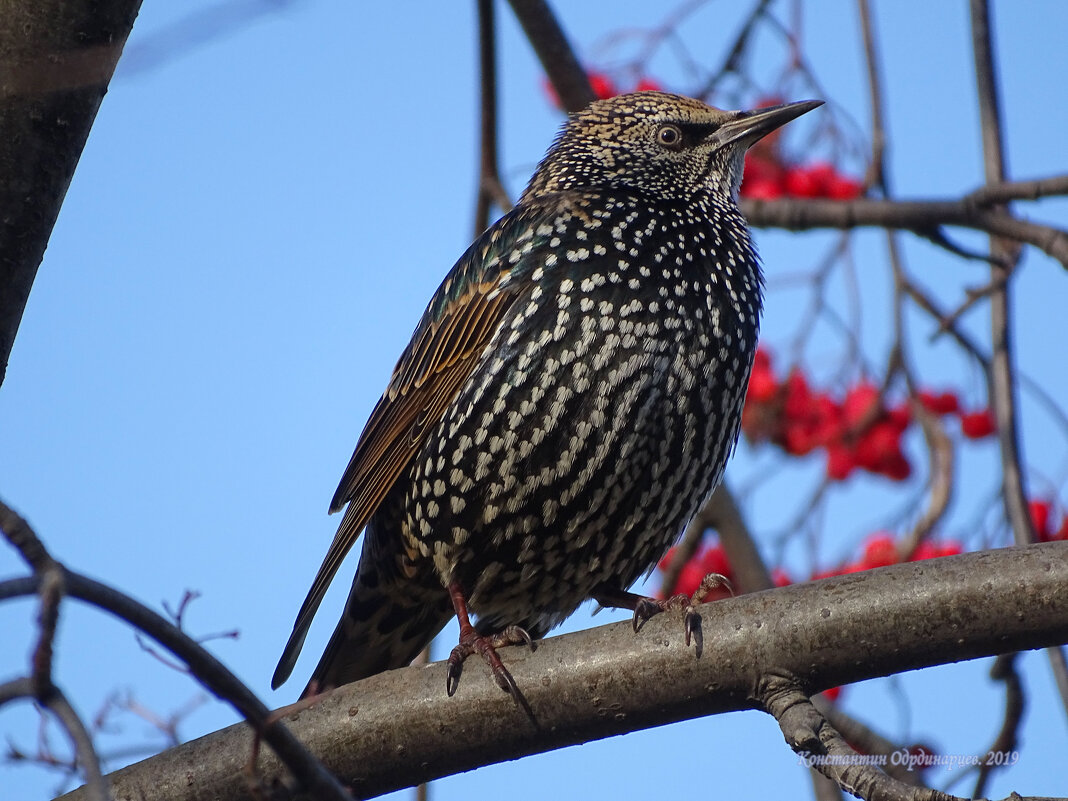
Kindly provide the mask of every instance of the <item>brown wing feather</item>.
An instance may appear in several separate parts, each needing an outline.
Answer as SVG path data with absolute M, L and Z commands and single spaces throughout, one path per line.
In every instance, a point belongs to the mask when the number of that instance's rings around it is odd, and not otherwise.
M 396 368 L 387 389 L 373 411 L 347 467 L 330 507 L 333 512 L 348 504 L 343 520 L 298 614 L 294 629 L 276 670 L 271 686 L 278 687 L 290 674 L 313 617 L 338 568 L 379 504 L 422 444 L 428 432 L 436 426 L 470 374 L 515 296 L 514 291 L 501 290 L 502 273 L 496 281 L 474 284 L 468 292 L 451 302 L 439 321 L 421 326 Z

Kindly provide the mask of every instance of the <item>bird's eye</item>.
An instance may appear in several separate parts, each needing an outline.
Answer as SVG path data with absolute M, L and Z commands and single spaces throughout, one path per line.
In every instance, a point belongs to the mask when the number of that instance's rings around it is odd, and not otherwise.
M 657 131 L 656 137 L 658 144 L 669 149 L 675 150 L 679 149 L 682 145 L 683 140 L 682 131 L 675 125 L 668 124 L 660 127 Z

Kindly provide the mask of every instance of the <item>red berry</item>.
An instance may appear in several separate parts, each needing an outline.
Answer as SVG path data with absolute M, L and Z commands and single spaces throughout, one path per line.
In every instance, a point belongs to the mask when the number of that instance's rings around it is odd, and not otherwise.
M 840 443 L 832 443 L 827 446 L 827 461 L 826 470 L 828 478 L 837 481 L 843 481 L 849 477 L 857 465 L 852 449 Z
M 886 421 L 878 421 L 867 429 L 856 442 L 856 458 L 859 465 L 874 472 L 879 472 L 882 467 L 903 456 L 900 442 L 901 432 L 894 426 Z
M 886 419 L 897 431 L 902 432 L 907 428 L 911 421 L 911 412 L 907 404 L 900 404 L 886 410 Z
M 922 561 L 938 557 L 940 553 L 939 547 L 927 540 L 923 540 L 915 549 L 907 561 Z
M 742 197 L 750 198 L 756 200 L 775 200 L 783 197 L 783 189 L 779 183 L 768 179 L 762 178 L 743 182 L 740 191 Z
M 788 418 L 799 419 L 803 417 L 809 408 L 811 397 L 811 392 L 805 375 L 795 367 L 787 376 L 785 384 L 786 391 L 783 411 Z
M 783 194 L 783 168 L 772 158 L 751 152 L 745 158 L 743 173 L 743 178 L 740 193 L 744 197 L 767 200 L 780 198 Z
M 791 585 L 793 583 L 788 573 L 782 567 L 774 567 L 771 572 L 771 577 L 775 587 L 783 587 Z
M 879 402 L 879 390 L 875 385 L 868 382 L 861 382 L 849 390 L 842 404 L 842 410 L 846 423 L 851 427 L 855 427 L 874 414 Z
M 826 179 L 824 186 L 824 193 L 827 198 L 838 200 L 850 200 L 861 196 L 863 192 L 863 184 L 838 172 L 834 172 L 831 176 Z
M 959 541 L 953 540 L 945 540 L 938 548 L 938 556 L 941 557 L 958 555 L 963 553 L 963 545 Z
M 749 380 L 746 396 L 746 403 L 765 403 L 771 401 L 776 395 L 778 391 L 778 383 L 770 369 L 754 367 Z
M 754 370 L 760 369 L 770 371 L 772 368 L 772 359 L 770 351 L 762 345 L 757 348 L 754 356 L 753 367 Z
M 833 703 L 837 701 L 842 692 L 842 686 L 836 686 L 828 689 L 822 692 L 822 695 L 829 701 Z
M 756 154 L 751 151 L 745 157 L 743 168 L 743 182 L 765 179 L 781 184 L 784 171 L 777 161 L 770 157 Z
M 842 408 L 828 394 L 820 393 L 811 397 L 809 404 L 808 417 L 813 437 L 821 444 L 828 444 L 838 440 L 842 435 L 843 431 Z
M 667 552 L 659 561 L 657 564 L 657 568 L 661 571 L 666 571 L 673 560 L 678 547 L 672 546 Z
M 635 86 L 635 91 L 661 91 L 661 85 L 653 79 L 646 77 L 642 77 Z
M 588 72 L 588 80 L 595 96 L 599 99 L 604 99 L 612 97 L 619 93 L 612 81 L 607 74 L 594 71 Z
M 970 439 L 980 439 L 996 433 L 996 423 L 993 412 L 989 409 L 979 411 L 961 414 L 961 429 L 964 436 Z
M 810 165 L 805 169 L 807 180 L 812 182 L 815 194 L 811 197 L 826 197 L 829 183 L 835 177 L 836 172 L 833 166 L 824 162 L 817 162 Z
M 695 558 L 686 563 L 680 572 L 675 587 L 671 590 L 672 594 L 678 594 L 691 595 L 696 591 L 706 574 Z
M 731 576 L 731 570 L 729 562 L 725 553 L 720 545 L 716 545 L 708 548 L 700 555 L 700 567 L 704 575 L 711 573 L 716 573 L 727 576 Z
M 1051 505 L 1048 501 L 1036 500 L 1032 500 L 1029 504 L 1029 511 L 1032 524 L 1035 531 L 1037 541 L 1041 542 L 1048 541 L 1049 537 L 1052 532 L 1050 526 L 1050 519 Z
M 956 413 L 960 410 L 959 400 L 955 393 L 949 392 L 935 393 L 931 391 L 922 390 L 917 393 L 917 400 L 930 412 L 941 415 Z
M 781 436 L 781 444 L 784 450 L 791 455 L 798 456 L 805 456 L 818 446 L 817 440 L 807 427 L 794 421 L 785 427 Z
M 887 533 L 876 533 L 868 538 L 865 544 L 861 562 L 867 569 L 895 564 L 899 561 L 896 545 L 893 536 Z
M 897 454 L 884 462 L 880 467 L 878 472 L 894 481 L 903 481 L 909 478 L 911 474 L 911 465 L 905 457 L 901 454 Z
M 823 188 L 818 177 L 813 175 L 809 169 L 799 166 L 794 166 L 786 170 L 783 177 L 783 187 L 789 196 L 801 198 L 815 198 L 821 195 Z

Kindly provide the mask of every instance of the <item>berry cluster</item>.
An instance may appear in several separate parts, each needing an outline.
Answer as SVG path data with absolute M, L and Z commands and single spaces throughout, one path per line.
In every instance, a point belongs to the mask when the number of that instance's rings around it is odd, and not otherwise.
M 788 165 L 768 155 L 769 150 L 753 148 L 747 155 L 744 166 L 743 181 L 740 191 L 742 197 L 760 200 L 773 200 L 787 197 L 813 199 L 821 198 L 837 200 L 851 200 L 863 195 L 863 184 L 855 179 L 840 173 L 833 165 L 820 161 L 809 165 Z
M 1029 506 L 1030 517 L 1035 533 L 1037 542 L 1047 542 L 1061 540 L 1068 540 L 1068 514 L 1062 514 L 1059 528 L 1055 524 L 1053 518 L 1054 505 L 1050 500 L 1039 499 L 1030 501 Z
M 885 532 L 877 532 L 865 538 L 859 558 L 837 567 L 818 571 L 813 575 L 813 580 L 859 572 L 900 563 L 905 561 L 913 562 L 948 556 L 957 555 L 963 552 L 963 546 L 960 541 L 949 539 L 943 541 L 923 540 L 906 559 L 902 559 L 898 543 L 892 534 Z
M 775 375 L 769 350 L 761 346 L 757 352 L 747 392 L 742 421 L 742 431 L 751 443 L 771 442 L 792 456 L 803 456 L 819 448 L 825 449 L 827 475 L 831 480 L 844 481 L 858 468 L 899 482 L 909 477 L 912 468 L 902 449 L 901 438 L 913 419 L 907 404 L 887 405 L 880 390 L 873 384 L 863 381 L 848 389 L 840 400 L 827 391 L 815 391 L 802 371 L 794 367 L 782 381 Z M 963 436 L 973 439 L 989 436 L 996 430 L 990 410 L 964 412 L 956 395 L 948 392 L 921 391 L 916 398 L 931 412 L 940 415 L 959 415 Z

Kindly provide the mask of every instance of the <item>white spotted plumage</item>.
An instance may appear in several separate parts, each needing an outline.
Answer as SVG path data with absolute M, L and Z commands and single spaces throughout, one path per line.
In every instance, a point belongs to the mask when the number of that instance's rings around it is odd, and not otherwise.
M 469 248 L 435 293 L 357 447 L 331 505 L 347 511 L 276 670 L 275 686 L 288 675 L 317 605 L 345 553 L 366 523 L 362 557 L 343 617 L 313 676 L 312 687 L 338 684 L 407 662 L 456 613 L 474 613 L 479 631 L 489 634 L 517 625 L 540 637 L 601 588 L 620 593 L 656 562 L 718 482 L 738 432 L 742 400 L 756 346 L 762 283 L 759 265 L 736 201 L 743 151 L 760 136 L 815 105 L 811 103 L 749 113 L 720 111 L 688 98 L 648 92 L 600 101 L 570 119 L 514 208 Z M 507 673 L 498 661 L 493 667 L 499 684 Z

